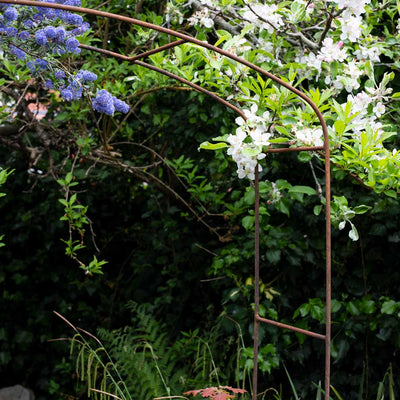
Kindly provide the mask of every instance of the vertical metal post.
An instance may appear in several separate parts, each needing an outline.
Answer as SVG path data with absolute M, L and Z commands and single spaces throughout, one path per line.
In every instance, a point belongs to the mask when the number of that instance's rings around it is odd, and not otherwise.
M 254 321 L 253 344 L 254 361 L 253 362 L 253 400 L 257 399 L 258 368 L 259 325 L 259 261 L 260 257 L 259 252 L 260 227 L 259 214 L 259 177 L 258 164 L 255 168 L 255 180 L 254 184 L 255 198 L 254 211 L 255 209 L 255 235 L 254 233 L 255 241 L 255 250 L 254 273 Z
M 330 373 L 331 351 L 331 300 L 332 296 L 331 283 L 331 212 L 331 187 L 330 164 L 330 158 L 329 139 L 325 133 L 324 147 L 325 153 L 325 193 L 326 203 L 325 208 L 326 230 L 326 321 L 325 344 L 325 400 L 330 400 Z

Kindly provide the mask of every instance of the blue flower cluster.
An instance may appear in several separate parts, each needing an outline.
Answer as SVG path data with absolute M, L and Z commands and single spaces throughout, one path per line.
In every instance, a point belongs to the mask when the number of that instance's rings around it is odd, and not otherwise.
M 110 94 L 110 93 L 103 89 L 97 92 L 96 98 L 92 101 L 92 108 L 96 111 L 109 115 L 113 115 L 117 111 L 124 113 L 127 113 L 129 110 L 129 106 L 125 102 L 118 99 Z
M 34 76 L 39 76 L 44 80 L 46 89 L 59 90 L 62 98 L 67 101 L 80 99 L 85 91 L 90 92 L 97 77 L 94 73 L 84 70 L 78 71 L 74 76 L 71 72 L 66 80 L 66 71 L 58 68 L 54 73 L 54 57 L 67 53 L 78 55 L 81 51 L 77 37 L 88 31 L 90 27 L 89 23 L 84 22 L 82 16 L 66 11 L 38 6 L 32 7 L 24 6 L 19 8 L 8 5 L 0 5 L 0 43 L 5 42 L 11 55 L 20 60 L 25 61 L 28 68 Z M 111 116 L 117 111 L 125 113 L 129 112 L 129 106 L 124 102 L 115 98 L 105 90 L 100 90 L 93 101 L 93 109 Z M 38 0 L 39 3 L 44 1 L 72 6 L 81 6 L 80 0 Z
M 61 96 L 64 100 L 68 101 L 77 100 L 81 98 L 83 93 L 84 88 L 89 88 L 89 84 L 97 79 L 97 75 L 89 71 L 85 70 L 81 70 L 74 76 L 70 76 L 65 83 L 65 72 L 61 70 L 57 70 L 54 74 L 54 78 L 57 80 L 57 84 L 59 88 Z
M 25 59 L 26 55 L 22 54 L 23 48 L 29 47 L 29 50 L 46 55 L 50 53 L 57 54 L 62 54 L 67 52 L 75 54 L 80 53 L 79 42 L 76 37 L 89 30 L 90 26 L 88 23 L 84 22 L 82 16 L 70 12 L 42 7 L 25 7 L 17 9 L 15 6 L 0 6 L 2 11 L 0 15 L 0 32 L 7 38 L 13 38 L 13 40 L 7 39 L 8 43 L 20 48 L 20 52 L 14 54 L 21 59 Z M 80 0 L 49 0 L 49 2 L 75 6 L 80 6 Z
M 91 71 L 85 70 L 79 70 L 75 76 L 71 76 L 66 80 L 65 72 L 61 70 L 57 70 L 54 74 L 54 78 L 59 82 L 60 95 L 64 100 L 69 101 L 76 100 L 81 98 L 84 90 L 93 82 L 97 79 L 97 75 Z M 112 115 L 116 112 L 129 113 L 129 105 L 123 101 L 118 99 L 110 94 L 107 90 L 103 89 L 97 92 L 96 98 L 92 102 L 92 107 L 94 110 L 107 115 Z

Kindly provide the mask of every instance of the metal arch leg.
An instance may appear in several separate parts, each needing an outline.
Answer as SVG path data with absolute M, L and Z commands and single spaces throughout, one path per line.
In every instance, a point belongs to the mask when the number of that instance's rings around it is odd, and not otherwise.
M 258 390 L 258 364 L 259 342 L 259 323 L 263 322 L 285 329 L 297 332 L 323 340 L 325 344 L 325 363 L 324 386 L 325 391 L 324 400 L 330 400 L 330 373 L 331 351 L 330 345 L 331 339 L 331 235 L 330 212 L 330 175 L 329 164 L 327 164 L 325 173 L 326 181 L 326 195 L 327 199 L 326 204 L 326 283 L 326 328 L 325 335 L 302 329 L 275 321 L 259 317 L 259 308 L 260 294 L 259 290 L 260 282 L 260 232 L 259 209 L 260 198 L 259 197 L 259 179 L 258 166 L 255 170 L 255 203 L 254 207 L 255 215 L 255 249 L 254 272 L 254 317 L 253 340 L 253 384 L 252 399 L 257 400 Z

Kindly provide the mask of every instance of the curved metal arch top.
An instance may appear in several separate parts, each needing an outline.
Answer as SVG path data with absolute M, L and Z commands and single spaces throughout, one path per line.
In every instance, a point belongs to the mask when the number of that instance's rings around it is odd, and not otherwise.
M 259 245 L 260 234 L 259 217 L 259 182 L 258 167 L 255 168 L 255 252 L 254 269 L 255 281 L 254 296 L 255 300 L 254 321 L 254 360 L 253 383 L 253 400 L 257 400 L 258 362 L 258 326 L 260 322 L 266 323 L 297 332 L 325 341 L 325 400 L 330 400 L 330 353 L 331 331 L 331 224 L 330 220 L 331 206 L 331 186 L 329 136 L 326 122 L 317 105 L 304 93 L 278 77 L 243 58 L 230 53 L 220 48 L 185 34 L 160 26 L 133 18 L 97 10 L 60 4 L 26 0 L 0 0 L 0 3 L 59 9 L 67 11 L 92 15 L 117 20 L 163 33 L 179 39 L 168 44 L 131 57 L 106 50 L 80 44 L 81 48 L 124 60 L 158 72 L 189 86 L 205 94 L 227 106 L 246 119 L 242 110 L 214 93 L 179 76 L 139 60 L 153 54 L 188 42 L 217 53 L 249 68 L 294 93 L 310 106 L 317 116 L 323 132 L 324 140 L 323 146 L 318 146 L 287 148 L 271 148 L 266 152 L 310 151 L 323 150 L 325 155 L 325 193 L 326 203 L 325 207 L 326 257 L 326 274 L 325 278 L 326 294 L 326 323 L 324 335 L 263 318 L 259 314 L 259 270 L 260 266 Z

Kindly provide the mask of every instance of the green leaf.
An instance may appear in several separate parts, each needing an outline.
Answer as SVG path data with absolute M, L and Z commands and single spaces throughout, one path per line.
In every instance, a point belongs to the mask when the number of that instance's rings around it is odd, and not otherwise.
M 396 301 L 392 300 L 388 300 L 383 303 L 381 309 L 381 313 L 390 315 L 394 314 L 399 306 L 399 305 Z
M 6 169 L 1 169 L 1 166 L 0 169 L 0 185 L 4 184 L 6 181 L 9 175 L 13 173 L 14 169 L 9 171 Z
M 353 301 L 351 301 L 347 304 L 346 308 L 349 313 L 354 316 L 358 316 L 360 314 L 360 310 L 357 307 Z
M 289 189 L 293 186 L 286 180 L 282 179 L 278 179 L 275 183 L 276 183 L 276 188 L 281 191 L 282 190 Z
M 374 301 L 367 298 L 363 298 L 361 304 L 360 303 L 361 309 L 365 314 L 373 314 L 376 310 L 375 302 Z
M 287 199 L 283 198 L 276 203 L 275 207 L 281 212 L 285 214 L 289 217 L 290 215 L 290 211 L 289 202 Z
M 332 300 L 331 305 L 331 309 L 332 313 L 338 312 L 341 309 L 342 305 L 340 301 L 333 299 Z
M 248 157 L 252 157 L 257 155 L 261 153 L 262 151 L 261 145 L 257 147 L 253 148 L 245 148 L 242 150 L 242 154 Z
M 309 195 L 316 195 L 316 190 L 308 186 L 292 186 L 289 190 L 288 192 L 291 193 L 301 193 Z
M 68 203 L 67 200 L 63 199 L 59 198 L 61 199 L 58 199 L 59 202 L 66 207 L 68 207 Z
M 340 208 L 349 206 L 348 205 L 348 202 L 346 198 L 347 197 L 341 196 L 333 196 L 334 205 L 335 204 L 337 204 Z
M 281 250 L 277 249 L 276 250 L 268 249 L 266 253 L 266 256 L 268 260 L 271 264 L 276 264 L 280 261 L 281 257 Z
M 249 32 L 252 32 L 254 29 L 254 25 L 250 23 L 249 23 L 244 26 L 244 27 L 241 31 L 241 32 L 240 36 L 243 37 Z
M 321 205 L 315 205 L 313 211 L 314 215 L 318 216 L 321 212 L 323 206 Z
M 338 135 L 342 135 L 345 131 L 346 127 L 346 125 L 343 121 L 339 120 L 336 120 L 334 124 L 334 128 Z
M 356 214 L 364 214 L 369 211 L 372 207 L 364 205 L 361 205 L 354 207 L 353 210 Z
M 373 63 L 369 60 L 365 63 L 365 65 L 364 67 L 367 75 L 371 80 L 371 81 L 375 82 L 374 73 Z
M 215 143 L 211 143 L 207 141 L 202 143 L 201 143 L 199 147 L 199 151 L 200 149 L 213 150 L 217 150 L 219 149 L 228 147 L 228 144 L 223 142 Z
M 65 178 L 66 185 L 67 184 L 68 184 L 72 181 L 73 177 L 73 174 L 70 172 L 68 172 Z
M 331 388 L 333 392 L 334 392 L 338 399 L 339 400 L 343 400 L 343 399 L 335 388 L 331 385 Z
M 397 197 L 398 197 L 396 192 L 395 191 L 390 189 L 391 190 L 386 190 L 384 193 L 386 196 L 391 197 L 395 199 L 397 199 Z
M 322 322 L 324 318 L 324 312 L 323 308 L 318 305 L 311 305 L 311 317 L 316 320 Z
M 298 396 L 293 382 L 289 374 L 289 373 L 286 368 L 284 364 L 284 368 L 290 384 L 295 400 L 300 400 Z
M 247 216 L 242 219 L 242 226 L 247 230 L 252 230 L 254 228 L 255 218 L 254 216 Z
M 77 198 L 77 194 L 75 193 L 70 197 L 69 202 L 69 203 L 71 206 L 74 202 L 75 204 L 75 202 Z
M 303 163 L 307 163 L 307 162 L 311 161 L 312 157 L 312 156 L 310 152 L 302 151 L 300 152 L 299 152 L 297 157 L 299 161 Z

